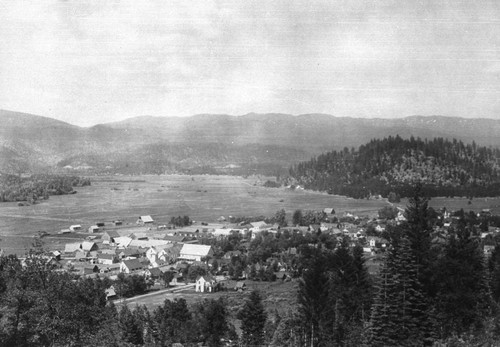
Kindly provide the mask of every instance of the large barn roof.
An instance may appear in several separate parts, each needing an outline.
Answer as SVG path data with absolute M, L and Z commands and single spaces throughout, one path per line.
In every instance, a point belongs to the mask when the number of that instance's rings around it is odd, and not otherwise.
M 181 250 L 181 256 L 183 255 L 187 255 L 198 256 L 203 257 L 208 256 L 212 246 L 206 245 L 188 244 L 184 244 Z

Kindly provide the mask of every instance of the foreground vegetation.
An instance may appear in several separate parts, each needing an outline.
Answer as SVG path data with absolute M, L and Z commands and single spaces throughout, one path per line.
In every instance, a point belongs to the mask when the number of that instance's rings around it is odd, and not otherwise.
M 0 257 L 0 341 L 6 346 L 138 346 L 168 346 L 178 342 L 186 346 L 201 344 L 209 346 L 234 345 L 311 346 L 431 346 L 437 342 L 453 346 L 495 345 L 499 344 L 500 312 L 497 307 L 500 300 L 500 248 L 496 247 L 488 259 L 483 253 L 480 232 L 488 216 L 478 218 L 466 213 L 460 213 L 446 233 L 436 234 L 436 221 L 426 199 L 417 191 L 406 209 L 406 222 L 389 225 L 383 235 L 390 241 L 380 274 L 372 277 L 366 270 L 362 249 L 336 237 L 316 234 L 298 247 L 299 255 L 294 276 L 298 277 L 297 305 L 283 315 L 265 311 L 260 293 L 252 292 L 236 315 L 241 325 L 241 335 L 229 322 L 230 308 L 224 298 L 208 299 L 189 305 L 183 299 L 167 300 L 161 306 L 151 310 L 141 306 L 131 308 L 124 306 L 117 307 L 106 301 L 107 280 L 82 278 L 55 270 L 46 259 L 33 251 L 22 262 L 14 256 Z

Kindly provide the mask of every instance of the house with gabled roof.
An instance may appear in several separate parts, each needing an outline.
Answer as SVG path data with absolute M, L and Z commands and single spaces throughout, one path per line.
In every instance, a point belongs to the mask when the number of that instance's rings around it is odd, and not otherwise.
M 165 259 L 160 259 L 159 254 L 165 249 L 171 248 L 175 245 L 174 244 L 168 243 L 169 244 L 151 246 L 146 252 L 146 256 L 153 266 L 159 266 L 160 264 L 165 262 Z M 164 254 L 166 253 L 161 253 Z
M 126 236 L 119 236 L 121 237 L 114 238 L 114 240 L 115 244 L 119 247 L 125 247 L 125 248 L 129 246 L 132 241 L 132 240 L 130 237 Z
M 142 254 L 143 253 L 140 249 L 134 248 L 128 248 L 124 249 L 120 249 L 116 250 L 116 252 L 119 258 L 124 260 L 135 259 L 139 258 Z
M 201 261 L 202 258 L 209 257 L 213 256 L 214 252 L 212 246 L 208 245 L 188 244 L 184 244 L 180 252 L 179 259 L 191 261 Z
M 323 211 L 326 215 L 334 215 L 336 213 L 334 209 L 335 208 L 324 208 Z
M 177 243 L 184 242 L 186 239 L 186 237 L 181 235 L 165 235 L 162 239 L 171 243 Z
M 138 219 L 136 223 L 142 225 L 153 224 L 154 222 L 153 218 L 149 215 L 144 215 L 146 216 L 142 216 L 138 217 Z
M 98 255 L 98 263 L 103 264 L 110 265 L 117 262 L 118 260 L 117 256 L 114 254 L 104 254 L 102 253 Z
M 143 270 L 143 264 L 137 259 L 131 259 L 129 260 L 123 260 L 120 264 L 120 272 L 122 273 L 126 273 L 128 274 L 137 271 Z
M 82 250 L 87 251 L 85 252 L 97 251 L 98 249 L 98 247 L 96 243 L 95 242 L 87 241 L 83 241 L 81 245 Z
M 79 243 L 69 243 L 65 244 L 65 246 L 64 253 L 69 254 L 69 253 L 73 253 L 78 250 L 81 249 L 81 243 L 77 242 Z
M 107 241 L 111 243 L 113 243 L 115 242 L 115 238 L 119 238 L 120 236 L 120 234 L 115 230 L 106 230 L 101 237 L 101 239 Z
M 214 277 L 210 275 L 205 275 L 201 276 L 198 276 L 195 283 L 195 291 L 198 292 L 214 292 L 216 288 L 217 283 Z
M 267 228 L 268 226 L 266 222 L 264 221 L 260 221 L 256 222 L 250 222 L 251 228 L 258 230 L 263 230 Z
M 156 279 L 162 278 L 161 277 L 163 273 L 160 268 L 156 267 L 152 267 L 154 268 L 150 268 L 146 269 L 144 273 L 147 278 Z

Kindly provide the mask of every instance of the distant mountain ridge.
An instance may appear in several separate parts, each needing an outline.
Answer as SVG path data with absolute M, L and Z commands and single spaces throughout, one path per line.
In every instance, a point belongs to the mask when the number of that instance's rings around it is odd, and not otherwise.
M 101 124 L 86 128 L 73 125 L 50 118 L 22 113 L 0 110 L 0 172 L 34 172 L 81 168 L 94 173 L 126 173 L 199 172 L 251 173 L 256 172 L 273 173 L 326 151 L 355 147 L 374 139 L 398 135 L 403 138 L 416 137 L 431 139 L 437 137 L 460 140 L 466 143 L 475 141 L 478 145 L 500 147 L 500 120 L 486 119 L 467 119 L 455 117 L 431 116 L 414 116 L 396 119 L 339 117 L 323 114 L 307 114 L 295 116 L 284 114 L 250 114 L 239 116 L 203 114 L 188 117 L 172 117 L 140 116 L 117 122 Z M 226 167 L 233 168 L 227 172 Z

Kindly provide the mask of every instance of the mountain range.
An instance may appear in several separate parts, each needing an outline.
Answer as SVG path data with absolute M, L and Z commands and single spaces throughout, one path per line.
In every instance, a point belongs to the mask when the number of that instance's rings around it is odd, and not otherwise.
M 295 116 L 284 114 L 249 114 L 241 116 L 201 114 L 189 117 L 164 117 L 142 116 L 127 119 L 119 122 L 100 124 L 90 127 L 80 127 L 46 117 L 4 110 L 0 110 L 0 172 L 19 173 L 66 171 L 94 174 L 99 173 L 165 173 L 172 172 L 249 174 L 254 173 L 274 174 L 286 171 L 292 164 L 303 161 L 327 151 L 356 147 L 375 139 L 398 135 L 403 138 L 434 138 L 457 139 L 469 144 L 473 141 L 482 146 L 500 147 L 500 120 L 433 116 L 413 116 L 397 119 L 336 117 L 324 114 L 308 114 Z

